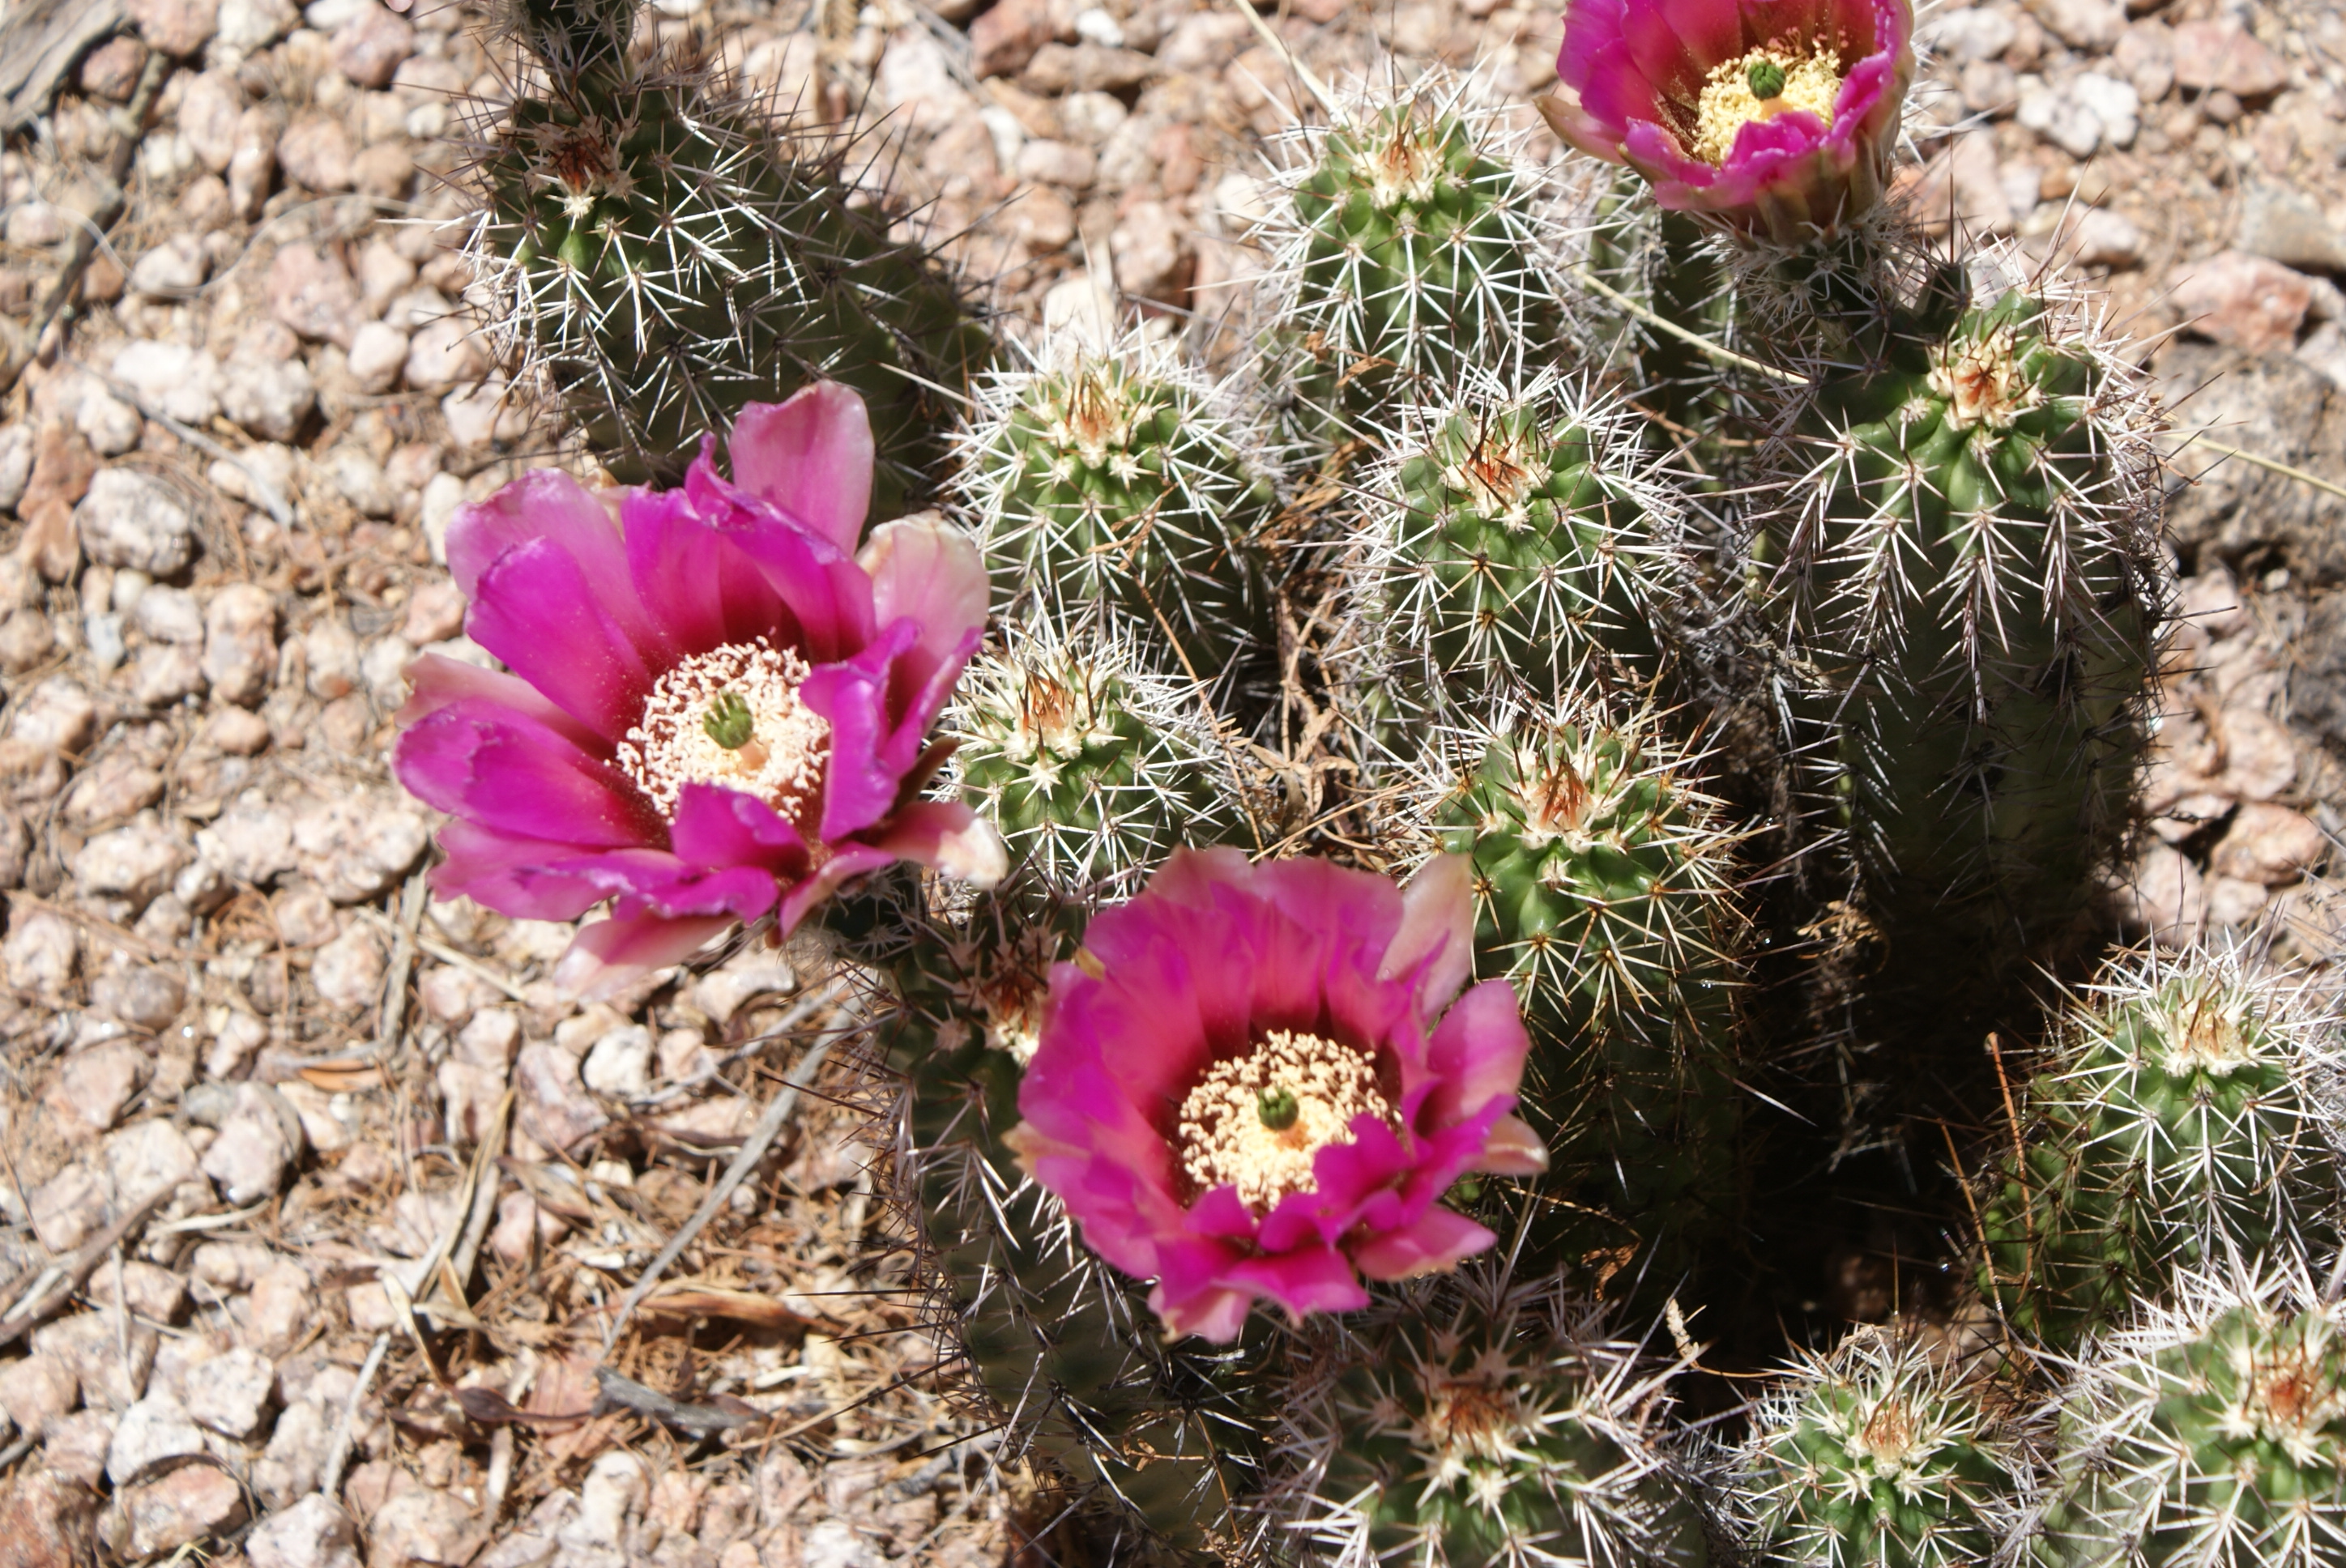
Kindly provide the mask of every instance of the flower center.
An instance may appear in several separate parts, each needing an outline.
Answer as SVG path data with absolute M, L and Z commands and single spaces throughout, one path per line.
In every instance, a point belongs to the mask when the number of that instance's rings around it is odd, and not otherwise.
M 1804 111 L 1830 127 L 1841 82 L 1838 58 L 1833 49 L 1820 43 L 1808 56 L 1796 56 L 1772 45 L 1713 66 L 1699 97 L 1692 150 L 1695 157 L 1715 167 L 1725 163 L 1744 124 L 1770 118 L 1788 110 Z
M 1443 167 L 1443 148 L 1430 127 L 1408 113 L 1392 123 L 1386 139 L 1375 148 L 1369 161 L 1371 203 L 1379 210 L 1390 210 L 1404 202 L 1418 206 L 1430 199 Z
M 1966 342 L 1952 342 L 1933 351 L 1929 382 L 1931 392 L 1949 402 L 1948 420 L 1958 432 L 1984 427 L 1997 431 L 2009 430 L 2019 416 L 2043 404 L 2043 392 L 2025 375 L 2017 361 L 2015 331 L 2006 325 Z
M 819 798 L 830 750 L 831 726 L 799 699 L 811 667 L 792 650 L 773 648 L 762 638 L 752 644 L 728 645 L 681 662 L 658 680 L 638 724 L 617 748 L 617 763 L 664 814 L 673 818 L 682 787 L 696 782 L 721 785 L 760 798 L 795 823 Z
M 1354 1142 L 1351 1123 L 1364 1113 L 1393 1125 L 1396 1112 L 1377 1086 L 1373 1061 L 1362 1051 L 1309 1033 L 1270 1030 L 1247 1055 L 1217 1062 L 1186 1096 L 1180 1109 L 1178 1144 L 1184 1172 L 1200 1193 L 1226 1184 L 1259 1216 L 1290 1193 L 1313 1191 L 1318 1187 L 1314 1162 L 1321 1148 Z
M 1443 471 L 1443 480 L 1451 488 L 1467 493 L 1479 511 L 1510 520 L 1520 518 L 1531 491 L 1533 481 L 1533 459 L 1530 441 L 1512 431 L 1496 425 L 1480 432 L 1465 458 Z

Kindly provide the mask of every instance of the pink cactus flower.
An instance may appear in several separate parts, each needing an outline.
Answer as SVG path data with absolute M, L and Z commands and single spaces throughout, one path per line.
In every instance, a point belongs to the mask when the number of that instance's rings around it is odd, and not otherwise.
M 1529 1042 L 1513 990 L 1495 980 L 1460 993 L 1471 974 L 1473 915 L 1470 874 L 1464 856 L 1440 857 L 1402 890 L 1382 877 L 1311 859 L 1252 865 L 1236 850 L 1178 850 L 1137 898 L 1093 920 L 1077 962 L 1054 967 L 1036 1051 L 1020 1090 L 1023 1124 L 1010 1135 L 1025 1166 L 1065 1204 L 1090 1247 L 1119 1270 L 1155 1281 L 1150 1304 L 1169 1331 L 1225 1342 L 1237 1335 L 1254 1298 L 1270 1298 L 1294 1314 L 1358 1308 L 1369 1300 L 1359 1276 L 1390 1280 L 1447 1268 L 1493 1244 L 1494 1234 L 1437 1201 L 1465 1173 L 1530 1175 L 1545 1168 L 1546 1154 L 1532 1129 L 1513 1113 Z
M 904 859 L 988 884 L 1006 868 L 1002 840 L 966 807 L 918 798 L 938 759 L 923 743 L 981 636 L 988 584 L 974 545 L 955 529 L 919 519 L 883 524 L 856 551 L 870 498 L 874 448 L 862 402 L 845 386 L 821 382 L 777 405 L 749 404 L 731 433 L 732 482 L 719 476 L 705 447 L 679 491 L 614 493 L 617 512 L 561 472 L 535 471 L 455 515 L 446 536 L 450 569 L 469 600 L 468 635 L 515 673 L 496 674 L 433 654 L 415 661 L 393 766 L 409 791 L 449 816 L 432 886 L 514 917 L 568 921 L 609 900 L 611 917 L 581 930 L 556 978 L 582 995 L 610 994 L 649 970 L 685 958 L 727 927 L 773 913 L 785 933 L 848 879 Z
M 1901 107 L 1915 70 L 1911 0 L 1570 0 L 1558 68 L 1564 89 L 1539 106 L 1556 134 L 1593 157 L 1633 167 L 1651 183 L 1663 208 L 1708 213 L 1733 228 L 1790 245 L 1835 229 L 1871 209 L 1882 195 L 1899 129 Z

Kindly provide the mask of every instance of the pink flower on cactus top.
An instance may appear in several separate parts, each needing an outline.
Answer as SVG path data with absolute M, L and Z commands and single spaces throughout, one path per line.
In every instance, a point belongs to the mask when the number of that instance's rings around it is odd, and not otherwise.
M 1137 898 L 1093 920 L 1077 962 L 1054 967 L 1036 1051 L 1020 1090 L 1023 1124 L 1011 1136 L 1023 1163 L 1081 1225 L 1086 1242 L 1117 1269 L 1156 1281 L 1150 1303 L 1169 1331 L 1226 1341 L 1238 1334 L 1252 1299 L 1265 1296 L 1294 1314 L 1356 1308 L 1368 1301 L 1359 1276 L 1389 1280 L 1445 1268 L 1493 1244 L 1493 1233 L 1437 1202 L 1467 1172 L 1525 1175 L 1545 1168 L 1545 1150 L 1513 1109 L 1529 1043 L 1512 989 L 1494 980 L 1459 993 L 1471 974 L 1473 915 L 1465 859 L 1443 856 L 1401 890 L 1384 878 L 1310 859 L 1252 865 L 1236 850 L 1178 850 Z
M 431 654 L 413 664 L 393 769 L 410 792 L 450 816 L 432 885 L 514 917 L 571 921 L 608 899 L 612 916 L 581 930 L 556 978 L 584 994 L 607 994 L 652 968 L 681 960 L 731 924 L 774 913 L 786 932 L 844 881 L 903 859 L 987 883 L 1005 869 L 1001 840 L 965 807 L 918 799 L 937 759 L 923 742 L 981 636 L 988 584 L 974 545 L 955 529 L 919 519 L 883 524 L 856 551 L 870 497 L 874 445 L 862 401 L 845 386 L 821 382 L 780 404 L 745 407 L 731 434 L 732 481 L 719 476 L 705 447 L 680 490 L 591 494 L 563 473 L 537 470 L 455 515 L 447 533 L 449 565 L 468 599 L 467 633 L 515 672 L 505 676 Z
M 1915 69 L 1911 0 L 1570 0 L 1558 68 L 1565 90 L 1541 103 L 1542 111 L 1558 135 L 1596 158 L 1632 166 L 1650 182 L 1662 207 L 1707 212 L 1735 227 L 1791 244 L 1854 219 L 1880 200 L 1897 137 L 1901 107 Z

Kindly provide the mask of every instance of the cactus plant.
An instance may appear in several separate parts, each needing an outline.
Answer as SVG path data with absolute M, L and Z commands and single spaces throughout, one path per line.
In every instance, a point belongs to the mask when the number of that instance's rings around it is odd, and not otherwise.
M 1479 368 L 1464 372 L 1436 403 L 1403 410 L 1376 481 L 1376 525 L 1364 564 L 1362 615 L 1377 627 L 1390 676 L 1421 704 L 1439 708 L 1464 697 L 1522 691 L 1551 704 L 1586 687 L 1606 689 L 1652 678 L 1660 645 L 1657 627 L 1679 589 L 1672 499 L 1640 444 L 1640 420 L 1586 384 L 1546 371 L 1521 384 Z
M 1867 1326 L 1855 1330 L 1828 1355 L 1809 1354 L 1768 1390 L 1741 1452 L 1739 1481 L 1753 1514 L 1752 1542 L 1766 1562 L 1793 1568 L 1947 1568 L 1988 1561 L 2017 1516 L 2029 1471 L 2025 1451 L 1986 1409 L 1977 1380 L 1954 1364 L 1949 1347 L 1930 1345 L 1912 1331 Z
M 1259 226 L 1274 260 L 1266 287 L 1274 360 L 1289 365 L 1304 425 L 1316 431 L 1363 434 L 1362 421 L 1390 401 L 1424 401 L 1472 365 L 1489 365 L 1517 380 L 1557 348 L 1566 321 L 1553 259 L 1560 249 L 1559 197 L 1546 175 L 1522 158 L 1522 134 L 1504 128 L 1502 110 L 1481 103 L 1478 84 L 1436 73 L 1411 84 L 1362 88 L 1339 106 L 1334 124 L 1299 126 L 1280 137 L 1278 176 L 1284 195 Z
M 1571 1243 L 1543 1242 L 1567 1257 L 1668 1239 L 1668 1257 L 1647 1255 L 1658 1278 L 1676 1279 L 1691 1238 L 1724 1230 L 1737 1206 L 1736 995 L 1743 919 L 1735 895 L 1734 834 L 1649 714 L 1614 724 L 1592 709 L 1510 711 L 1448 738 L 1433 831 L 1443 847 L 1473 858 L 1479 962 L 1518 985 L 1536 1042 L 1525 1104 L 1556 1156 L 1546 1186 L 1569 1196 L 1547 1218 L 1567 1224 Z M 1586 1226 L 1596 1213 L 1613 1217 L 1592 1231 Z
M 991 355 L 988 337 L 933 257 L 892 234 L 887 213 L 861 199 L 847 170 L 858 151 L 852 141 L 777 124 L 785 110 L 686 55 L 630 46 L 630 6 L 537 6 L 518 29 L 537 57 L 510 104 L 475 104 L 470 184 L 480 201 L 466 250 L 489 297 L 491 339 L 523 380 L 546 390 L 606 468 L 624 481 L 677 480 L 705 434 L 722 441 L 742 407 L 827 378 L 853 386 L 869 406 L 881 462 L 877 497 L 883 518 L 932 488 L 944 453 L 949 403 Z
M 961 445 L 969 509 L 995 578 L 996 606 L 1015 614 L 1026 605 L 1058 626 L 1072 627 L 1105 614 L 1121 629 L 1152 643 L 1169 639 L 1193 681 L 1212 681 L 1270 627 L 1260 536 L 1275 514 L 1274 454 L 1232 393 L 1185 366 L 1171 347 L 1129 335 L 1104 352 L 1076 339 L 1062 340 L 1031 369 L 998 371 L 988 379 Z
M 2133 1326 L 2094 1347 L 2058 1394 L 2057 1494 L 2022 1540 L 2031 1560 L 2053 1568 L 2308 1568 L 2337 1563 L 2346 1549 L 2346 1322 L 2300 1270 L 2275 1265 L 2258 1270 L 2235 1262 L 2221 1271 L 2189 1275 L 2178 1281 L 2173 1305 L 2147 1308 Z
M 1212 733 L 1195 692 L 1145 667 L 1135 639 L 1086 627 L 1062 637 L 1046 623 L 975 662 L 944 724 L 959 743 L 952 763 L 954 784 L 988 811 L 1016 857 L 1038 876 L 1061 890 L 1110 892 L 1151 870 L 1180 843 L 1252 842 L 1247 807 L 1231 775 L 1228 738 Z
M 2310 995 L 2306 977 L 2264 971 L 2237 949 L 2198 950 L 2169 959 L 2152 949 L 2112 962 L 2097 983 L 2073 1000 L 2061 1022 L 2052 1063 L 2030 1085 L 2019 1146 L 1999 1156 L 1980 1201 L 1983 1289 L 2016 1329 L 2066 1349 L 2160 1288 L 2176 1268 L 2330 1244 L 2340 1188 L 2336 1153 L 2321 1131 L 2321 1080 L 2335 1070 L 2334 1023 Z
M 1827 374 L 1802 418 L 1815 463 L 1789 491 L 1777 572 L 1830 692 L 1836 783 L 1876 911 L 1901 961 L 1942 965 L 1960 942 L 1970 962 L 2006 967 L 2071 931 L 2128 821 L 2130 790 L 2144 745 L 2143 697 L 2168 588 L 2154 531 L 2152 411 L 2132 373 L 2072 301 L 2015 291 L 1966 312 L 1943 336 L 1895 329 L 1876 361 Z
M 1708 1561 L 1708 1539 L 1688 1482 L 1657 1441 L 1668 1372 L 1645 1363 L 1637 1346 L 1606 1337 L 1607 1310 L 1554 1278 L 1519 1282 L 1504 1264 L 1478 1264 L 1453 1279 L 1405 1288 L 1318 1346 L 1311 1393 L 1286 1415 L 1283 1456 L 1290 1467 L 1273 1503 L 1301 1515 L 1291 1523 L 1337 1563 L 1405 1561 L 1433 1568 L 1531 1564 L 1579 1568 L 1668 1564 L 1694 1568 Z

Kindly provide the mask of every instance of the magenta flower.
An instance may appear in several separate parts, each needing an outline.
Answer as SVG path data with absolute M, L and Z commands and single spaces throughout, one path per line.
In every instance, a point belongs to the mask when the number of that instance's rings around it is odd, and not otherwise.
M 1651 183 L 1663 208 L 1710 213 L 1736 228 L 1793 244 L 1855 218 L 1881 199 L 1898 133 L 1901 106 L 1915 70 L 1911 0 L 1570 0 L 1558 68 L 1566 90 L 1542 102 L 1540 109 L 1559 136 L 1595 158 L 1632 166 Z
M 450 816 L 432 886 L 515 917 L 571 921 L 608 899 L 613 915 L 581 931 L 556 978 L 583 994 L 607 994 L 649 969 L 681 960 L 729 925 L 775 912 L 785 933 L 845 880 L 908 859 L 986 884 L 1006 865 L 1001 840 L 965 807 L 917 798 L 937 759 L 923 742 L 981 636 L 988 583 L 974 545 L 956 530 L 919 519 L 884 524 L 855 553 L 870 497 L 874 446 L 862 401 L 844 386 L 821 382 L 777 405 L 749 404 L 729 442 L 735 480 L 719 477 L 705 447 L 679 491 L 613 493 L 617 513 L 561 472 L 535 471 L 454 517 L 446 541 L 452 574 L 469 598 L 468 634 L 515 672 L 498 675 L 434 655 L 415 661 L 393 766 L 408 790 Z
M 1137 899 L 1092 921 L 1078 962 L 1056 965 L 1012 1142 L 1037 1182 L 1059 1196 L 1094 1249 L 1119 1270 L 1156 1281 L 1150 1305 L 1171 1333 L 1233 1339 L 1254 1297 L 1269 1297 L 1294 1314 L 1356 1308 L 1368 1301 L 1358 1274 L 1389 1280 L 1450 1267 L 1494 1241 L 1491 1232 L 1436 1201 L 1464 1173 L 1529 1175 L 1546 1167 L 1545 1148 L 1513 1110 L 1529 1043 L 1512 989 L 1492 980 L 1457 995 L 1471 973 L 1473 909 L 1465 858 L 1441 857 L 1401 891 L 1386 879 L 1310 859 L 1250 865 L 1237 850 L 1178 850 Z

